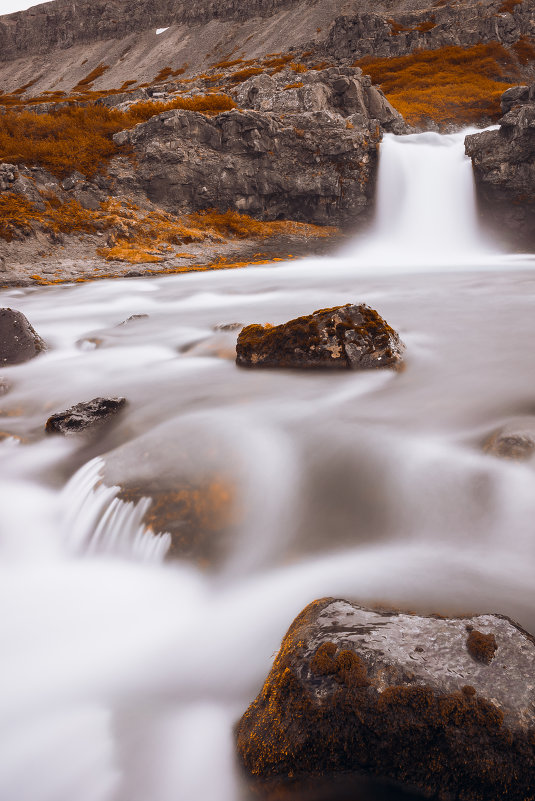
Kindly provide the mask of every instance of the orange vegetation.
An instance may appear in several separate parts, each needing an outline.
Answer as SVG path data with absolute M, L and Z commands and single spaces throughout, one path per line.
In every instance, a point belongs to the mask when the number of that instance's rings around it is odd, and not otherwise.
M 100 64 L 88 74 L 85 78 L 81 79 L 78 83 L 74 88 L 73 91 L 80 91 L 90 87 L 94 81 L 100 77 L 110 68 L 109 65 Z
M 235 103 L 229 96 L 222 94 L 211 94 L 189 98 L 175 98 L 168 102 L 143 102 L 132 105 L 128 111 L 122 112 L 99 105 L 92 105 L 86 108 L 74 107 L 61 109 L 49 114 L 39 114 L 28 111 L 8 111 L 0 117 L 0 162 L 23 163 L 44 167 L 58 177 L 63 177 L 76 169 L 88 176 L 94 175 L 112 157 L 122 151 L 111 141 L 113 134 L 136 125 L 161 112 L 172 109 L 181 109 L 200 112 L 206 114 L 217 114 L 236 107 Z
M 263 73 L 264 69 L 260 67 L 248 67 L 237 71 L 232 74 L 231 79 L 234 83 L 240 83 L 255 75 Z
M 524 36 L 511 46 L 521 64 L 526 65 L 535 60 L 535 47 L 528 37 Z
M 498 13 L 512 13 L 515 7 L 522 4 L 523 0 L 504 0 L 504 1 L 498 10 Z
M 381 85 L 388 99 L 403 115 L 408 122 L 415 125 L 425 125 L 428 120 L 444 123 L 468 124 L 478 122 L 483 118 L 497 119 L 500 114 L 500 95 L 517 80 L 518 68 L 512 55 L 499 43 L 478 44 L 472 48 L 448 47 L 435 50 L 420 50 L 406 56 L 387 59 L 364 58 L 354 63 L 371 76 L 373 82 Z
M 287 84 L 284 88 L 284 90 L 288 90 L 297 88 L 301 88 L 304 85 L 302 81 L 299 82 Z

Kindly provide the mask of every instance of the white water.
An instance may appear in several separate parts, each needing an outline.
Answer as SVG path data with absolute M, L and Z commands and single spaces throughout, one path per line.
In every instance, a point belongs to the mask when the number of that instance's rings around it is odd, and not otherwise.
M 535 477 L 532 463 L 505 463 L 485 454 L 480 445 L 489 432 L 517 415 L 534 415 L 534 263 L 488 252 L 477 231 L 470 174 L 463 159 L 461 138 L 428 136 L 387 139 L 383 147 L 377 227 L 366 243 L 358 240 L 340 256 L 236 271 L 1 292 L 1 305 L 21 309 L 50 344 L 50 351 L 31 362 L 2 371 L 13 387 L 0 401 L 0 428 L 23 440 L 0 440 L 0 639 L 2 646 L 0 697 L 0 801 L 244 801 L 248 796 L 233 759 L 232 726 L 259 689 L 286 627 L 307 602 L 328 594 L 445 613 L 495 610 L 513 616 L 534 633 Z M 309 374 L 237 370 L 231 356 L 237 333 L 214 331 L 214 326 L 232 322 L 280 322 L 311 310 L 349 301 L 370 303 L 399 331 L 407 345 L 407 369 L 402 373 Z M 215 475 L 231 485 L 235 501 L 234 524 L 201 561 L 162 561 L 170 541 L 145 532 L 141 521 L 149 501 L 124 505 L 115 487 L 133 478 L 142 487 L 155 478 L 168 488 Z M 115 427 L 91 446 L 43 436 L 46 417 L 85 398 L 124 394 L 130 403 Z M 126 326 L 114 327 L 134 313 L 150 315 Z M 103 345 L 91 350 L 88 341 L 97 331 Z

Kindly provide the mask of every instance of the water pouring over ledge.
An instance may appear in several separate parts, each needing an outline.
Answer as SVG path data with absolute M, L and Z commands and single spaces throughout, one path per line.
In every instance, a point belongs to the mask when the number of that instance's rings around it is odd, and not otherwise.
M 436 234 L 441 253 L 418 256 L 421 226 L 414 224 L 406 244 L 393 202 L 388 213 L 381 197 L 375 236 L 382 248 L 389 232 L 388 259 L 362 255 L 373 239 L 354 241 L 350 253 L 278 267 L 2 292 L 2 305 L 20 308 L 50 345 L 49 352 L 29 363 L 2 371 L 13 387 L 1 400 L 1 428 L 27 441 L 0 440 L 0 592 L 3 683 L 0 687 L 0 731 L 6 746 L 0 756 L 0 799 L 41 801 L 244 801 L 248 792 L 233 763 L 232 724 L 256 694 L 286 628 L 297 612 L 316 596 L 332 595 L 444 613 L 495 611 L 509 614 L 535 633 L 535 604 L 533 599 L 535 476 L 532 463 L 503 462 L 483 453 L 485 437 L 516 414 L 535 416 L 532 296 L 535 291 L 535 273 L 501 256 L 485 257 L 475 222 L 463 204 L 474 199 L 461 141 L 427 134 L 404 141 L 387 138 L 379 183 L 395 183 L 401 195 L 388 190 L 384 202 L 406 195 L 402 214 L 422 215 L 428 170 L 417 171 L 421 154 L 446 183 L 435 194 L 466 210 L 456 224 L 454 207 L 441 211 L 450 228 Z M 311 310 L 350 301 L 369 302 L 399 331 L 408 348 L 407 370 L 400 374 L 304 374 L 239 370 L 220 350 L 214 326 L 234 322 L 281 322 Z M 128 471 L 168 475 L 188 446 L 200 471 L 206 451 L 215 454 L 231 476 L 242 514 L 228 538 L 223 557 L 208 570 L 186 560 L 162 563 L 167 538 L 144 537 L 139 519 L 144 507 L 124 508 L 114 488 Z M 126 395 L 130 405 L 115 429 L 88 456 L 72 441 L 45 439 L 41 431 L 49 413 L 101 394 Z M 476 255 L 444 258 L 443 249 L 462 230 L 461 244 Z M 422 179 L 408 194 L 395 173 Z M 133 314 L 149 314 L 131 327 L 115 325 Z M 99 331 L 102 344 L 91 350 L 82 344 Z M 101 483 L 106 467 L 115 471 L 107 489 Z

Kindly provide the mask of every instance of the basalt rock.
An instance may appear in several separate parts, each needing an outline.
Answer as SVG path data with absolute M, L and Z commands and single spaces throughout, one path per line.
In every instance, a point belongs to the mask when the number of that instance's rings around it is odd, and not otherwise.
M 490 613 L 469 618 L 445 618 L 363 608 L 344 600 L 325 599 L 312 603 L 296 618 L 286 635 L 261 692 L 236 726 L 238 753 L 257 790 L 304 799 L 307 789 L 323 781 L 356 780 L 362 775 L 389 780 L 396 785 L 442 799 L 531 801 L 535 793 L 535 640 L 510 619 Z
M 355 228 L 371 219 L 378 161 L 377 148 L 383 133 L 379 121 L 358 113 L 346 117 L 327 109 L 290 113 L 232 110 L 211 118 L 191 111 L 174 110 L 162 113 L 128 131 L 122 131 L 114 137 L 115 143 L 132 145 L 137 161 L 136 169 L 126 181 L 125 190 L 140 189 L 154 202 L 171 212 L 189 212 L 212 207 L 225 211 L 231 209 L 265 220 L 290 219 L 306 222 Z
M 0 364 L 5 366 L 23 363 L 33 358 L 46 349 L 46 345 L 36 332 L 27 319 L 21 312 L 8 308 L 1 308 L 0 313 Z
M 80 432 L 94 427 L 108 421 L 126 405 L 126 398 L 104 398 L 98 397 L 90 401 L 77 404 L 64 412 L 54 414 L 47 420 L 45 428 L 47 433 L 67 434 Z
M 530 87 L 517 87 L 506 92 L 502 98 L 502 107 L 508 111 L 499 121 L 499 129 L 486 131 L 465 137 L 466 154 L 471 157 L 481 211 L 484 219 L 495 232 L 501 232 L 508 244 L 518 248 L 533 248 L 535 244 L 535 84 Z
M 239 333 L 236 349 L 236 364 L 245 367 L 270 367 L 332 369 L 373 369 L 387 367 L 398 369 L 401 365 L 404 346 L 398 335 L 379 315 L 376 311 L 363 304 L 357 305 L 347 305 L 316 311 L 310 315 L 298 318 L 277 326 L 248 325 Z

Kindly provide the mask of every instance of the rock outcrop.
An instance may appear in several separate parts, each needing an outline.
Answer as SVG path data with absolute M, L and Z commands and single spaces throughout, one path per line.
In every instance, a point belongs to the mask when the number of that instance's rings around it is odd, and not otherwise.
M 532 458 L 535 453 L 535 417 L 526 417 L 513 420 L 492 433 L 484 442 L 484 450 L 491 455 L 506 459 L 518 461 L 526 461 Z
M 366 775 L 382 778 L 433 797 L 474 801 L 505 798 L 517 801 L 531 800 L 535 792 L 535 687 L 533 679 L 535 640 L 511 620 L 497 615 L 480 615 L 470 618 L 442 618 L 367 609 L 344 600 L 325 599 L 312 603 L 293 621 L 263 688 L 237 725 L 237 745 L 242 762 L 257 787 L 276 791 L 293 789 L 296 798 L 304 798 L 302 791 L 321 782 Z
M 164 112 L 133 128 L 114 135 L 115 144 L 132 146 L 136 156 L 135 182 L 152 201 L 172 212 L 191 211 L 213 207 L 245 212 L 264 220 L 287 219 L 356 228 L 371 217 L 377 169 L 377 146 L 384 130 L 406 130 L 402 118 L 360 70 L 333 68 L 301 76 L 289 71 L 278 76 L 259 75 L 243 83 L 235 93 L 241 108 L 210 117 L 195 112 L 176 110 Z M 127 180 L 125 190 L 134 188 Z M 125 179 L 118 173 L 117 182 Z
M 535 84 L 530 87 L 516 87 L 507 91 L 502 98 L 502 109 L 506 112 L 499 122 L 499 129 L 486 131 L 465 137 L 466 154 L 471 157 L 480 205 L 483 218 L 494 232 L 499 232 L 507 243 L 519 249 L 535 247 Z
M 347 305 L 317 311 L 310 315 L 298 318 L 277 326 L 248 325 L 240 332 L 236 347 L 236 363 L 243 367 L 273 367 L 319 369 L 359 369 L 396 368 L 401 366 L 404 346 L 398 335 L 379 315 L 376 311 L 363 304 L 359 305 Z
M 23 314 L 19 311 L 3 307 L 0 311 L 0 365 L 5 366 L 19 364 L 30 360 L 46 349 L 46 345 Z
M 126 405 L 126 398 L 106 398 L 98 397 L 86 402 L 82 402 L 63 412 L 54 414 L 47 420 L 45 428 L 46 432 L 64 434 L 77 433 L 94 427 L 108 421 Z

